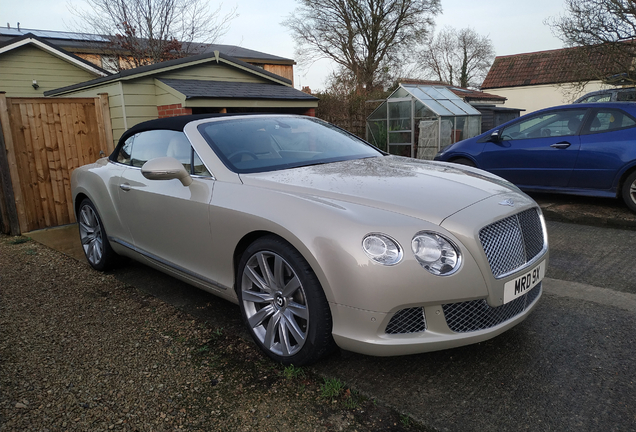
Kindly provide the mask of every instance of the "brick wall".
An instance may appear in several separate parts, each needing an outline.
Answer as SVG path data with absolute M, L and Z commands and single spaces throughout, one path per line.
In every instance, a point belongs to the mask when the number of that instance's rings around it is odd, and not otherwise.
M 158 117 L 161 118 L 172 117 L 184 115 L 188 115 L 192 114 L 192 108 L 183 108 L 181 104 L 173 104 L 171 105 L 165 105 L 157 107 L 158 111 Z

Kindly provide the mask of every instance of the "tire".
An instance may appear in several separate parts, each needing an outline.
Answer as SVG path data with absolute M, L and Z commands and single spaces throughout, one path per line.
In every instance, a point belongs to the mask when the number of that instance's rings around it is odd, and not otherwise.
M 112 249 L 107 237 L 102 221 L 93 203 L 88 199 L 84 199 L 81 203 L 78 212 L 78 220 L 81 244 L 85 255 L 90 265 L 96 270 L 103 271 L 111 269 L 115 264 L 117 255 Z
M 636 170 L 628 176 L 623 184 L 622 189 L 622 197 L 624 201 L 627 206 L 632 212 L 636 212 Z
M 274 236 L 267 236 L 257 240 L 246 249 L 238 266 L 237 283 L 237 291 L 239 303 L 244 322 L 257 345 L 272 359 L 283 364 L 299 366 L 313 363 L 330 353 L 336 347 L 332 335 L 332 320 L 329 306 L 321 286 L 310 266 L 300 253 L 284 240 Z
M 453 163 L 466 166 L 472 167 L 476 167 L 476 164 L 472 161 L 470 159 L 464 158 L 459 158 L 451 161 Z

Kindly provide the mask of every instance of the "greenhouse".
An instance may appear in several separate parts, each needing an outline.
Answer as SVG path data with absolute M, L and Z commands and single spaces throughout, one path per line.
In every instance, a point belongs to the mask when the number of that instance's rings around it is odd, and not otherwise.
M 432 159 L 440 149 L 458 141 L 479 135 L 481 131 L 481 113 L 446 87 L 440 86 L 406 84 L 401 85 L 376 109 L 367 117 L 366 138 L 372 144 L 392 154 L 423 159 Z

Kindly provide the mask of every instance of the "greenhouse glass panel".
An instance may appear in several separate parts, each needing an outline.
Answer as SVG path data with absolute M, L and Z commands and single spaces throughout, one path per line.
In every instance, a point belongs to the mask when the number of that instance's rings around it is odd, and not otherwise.
M 433 98 L 419 88 L 415 87 L 411 87 L 413 88 L 409 88 L 410 93 L 418 99 L 424 101 L 434 100 L 433 99 Z
M 389 153 L 395 155 L 409 157 L 411 157 L 411 150 L 412 146 L 409 144 L 407 145 L 390 145 L 389 148 Z
M 459 107 L 456 104 L 449 100 L 438 100 L 438 102 L 446 108 L 451 114 L 451 115 L 458 116 L 464 116 L 468 114 L 466 110 Z
M 415 103 L 415 107 L 414 118 L 435 118 L 437 117 L 435 113 L 428 108 L 428 107 L 418 100 L 416 100 Z
M 460 101 L 461 104 L 464 104 L 464 101 L 458 96 L 449 89 L 444 87 L 444 88 L 437 87 L 434 89 L 444 97 L 441 98 L 453 101 Z
M 423 88 L 419 88 L 417 89 L 426 94 L 432 99 L 439 101 L 448 99 L 448 96 L 441 93 L 441 92 L 437 91 L 437 89 L 432 87 L 426 87 L 425 89 Z
M 423 105 L 424 104 L 433 112 L 438 116 L 450 116 L 454 114 L 439 103 L 439 102 L 432 99 L 428 99 L 426 100 L 422 100 Z
M 453 117 L 449 117 L 441 119 L 440 132 L 440 140 L 439 149 L 443 148 L 453 143 L 452 136 L 453 131 L 455 122 Z
M 386 120 L 380 120 L 382 121 L 367 122 L 367 141 L 384 151 L 388 150 L 387 149 L 387 133 Z
M 400 87 L 393 93 L 393 94 L 389 96 L 389 100 L 391 99 L 398 98 L 402 98 L 411 97 L 411 96 L 407 90 L 404 89 L 406 88 Z
M 465 132 L 466 138 L 471 138 L 481 134 L 481 116 L 468 116 L 467 119 L 467 124 Z
M 393 102 L 389 100 L 389 130 L 394 131 L 411 131 L 411 101 L 405 101 Z
M 466 139 L 465 134 L 466 117 L 456 117 L 455 119 L 454 132 L 452 137 L 454 141 L 455 142 L 462 141 L 460 140 Z
M 386 102 L 384 102 L 369 115 L 368 119 L 375 120 L 386 120 L 387 116 L 387 111 Z
M 389 132 L 389 143 L 392 144 L 411 144 L 411 132 Z

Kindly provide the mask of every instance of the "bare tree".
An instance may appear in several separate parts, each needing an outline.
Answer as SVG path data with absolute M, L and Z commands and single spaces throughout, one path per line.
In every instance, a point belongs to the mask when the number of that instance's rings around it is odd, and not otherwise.
M 636 78 L 633 71 L 635 54 L 636 30 L 636 2 L 632 0 L 565 0 L 566 14 L 546 20 L 546 24 L 550 26 L 557 37 L 564 41 L 569 47 L 578 47 L 577 54 L 577 67 L 579 71 L 581 85 L 590 80 L 594 79 L 624 83 L 636 84 Z
M 433 23 L 432 18 L 441 11 L 440 0 L 299 0 L 300 6 L 282 23 L 291 30 L 297 42 L 297 56 L 300 64 L 308 64 L 321 58 L 328 58 L 350 72 L 355 79 L 358 90 L 364 88 L 371 90 L 380 84 L 382 75 L 386 76 L 393 67 L 402 60 L 408 60 L 408 53 L 424 41 Z
M 137 67 L 186 56 L 195 53 L 206 45 L 215 41 L 227 32 L 230 22 L 236 15 L 236 8 L 225 15 L 220 15 L 222 4 L 212 11 L 206 0 L 86 0 L 89 10 L 72 10 L 82 24 L 76 24 L 83 32 L 96 33 L 110 38 L 110 42 L 105 51 L 124 59 L 115 63 L 114 67 L 121 68 Z
M 428 76 L 453 85 L 458 85 L 462 87 L 479 86 L 485 77 L 495 57 L 494 47 L 490 39 L 486 36 L 480 35 L 470 28 L 466 28 L 459 30 L 449 27 L 445 27 L 432 37 L 430 43 L 421 51 L 421 62 L 425 69 Z

